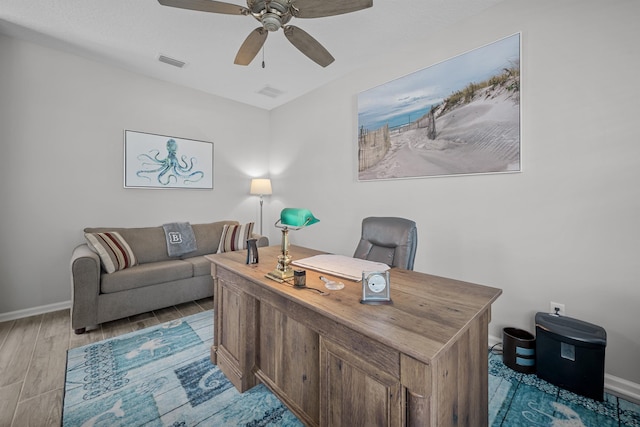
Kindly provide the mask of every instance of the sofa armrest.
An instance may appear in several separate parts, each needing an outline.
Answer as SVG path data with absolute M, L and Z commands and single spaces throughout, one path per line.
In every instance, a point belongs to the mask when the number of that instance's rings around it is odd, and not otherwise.
M 89 248 L 87 244 L 81 244 L 74 249 L 72 253 L 70 264 L 72 295 L 71 321 L 72 327 L 76 332 L 81 333 L 88 326 L 97 324 L 98 301 L 98 297 L 100 290 L 100 283 L 101 269 L 99 256 Z
M 264 247 L 269 246 L 269 240 L 267 236 L 264 236 L 257 233 L 252 233 L 251 237 L 257 240 L 257 247 Z

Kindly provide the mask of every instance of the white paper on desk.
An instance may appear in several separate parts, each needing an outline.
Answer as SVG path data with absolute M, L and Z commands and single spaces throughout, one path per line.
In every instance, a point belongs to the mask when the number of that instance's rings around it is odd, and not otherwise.
M 361 281 L 363 271 L 385 271 L 391 269 L 387 264 L 344 256 L 343 255 L 323 254 L 297 260 L 292 262 L 293 265 L 314 270 L 355 281 Z

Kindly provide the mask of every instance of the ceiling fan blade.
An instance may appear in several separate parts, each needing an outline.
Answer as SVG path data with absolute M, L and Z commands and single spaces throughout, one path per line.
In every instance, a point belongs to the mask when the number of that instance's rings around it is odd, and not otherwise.
M 283 28 L 284 34 L 291 43 L 304 54 L 319 65 L 325 67 L 332 63 L 334 60 L 333 56 L 315 39 L 303 30 L 295 26 L 290 25 Z
M 315 18 L 349 13 L 372 7 L 373 3 L 373 0 L 353 0 L 349 1 L 341 0 L 325 0 L 321 1 L 315 0 L 295 0 L 293 3 L 293 7 L 298 10 L 293 15 L 299 18 Z
M 268 35 L 268 31 L 262 27 L 259 27 L 252 31 L 242 44 L 235 58 L 234 63 L 238 65 L 248 65 L 253 60 L 264 44 Z
M 246 15 L 251 12 L 245 7 L 228 3 L 211 0 L 157 0 L 161 5 L 197 11 L 225 14 L 238 15 Z

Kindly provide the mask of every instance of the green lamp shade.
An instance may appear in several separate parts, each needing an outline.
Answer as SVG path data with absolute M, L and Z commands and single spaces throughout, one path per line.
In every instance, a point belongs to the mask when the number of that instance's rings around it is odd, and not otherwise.
M 302 227 L 311 225 L 320 221 L 314 217 L 310 210 L 306 209 L 298 208 L 286 208 L 281 211 L 280 221 L 282 225 L 290 226 L 295 227 Z

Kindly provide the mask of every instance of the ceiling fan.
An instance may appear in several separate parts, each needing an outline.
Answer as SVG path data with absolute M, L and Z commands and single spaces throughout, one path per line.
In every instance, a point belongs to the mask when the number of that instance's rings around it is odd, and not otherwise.
M 322 67 L 326 67 L 334 61 L 333 56 L 316 40 L 305 31 L 293 25 L 286 25 L 292 17 L 301 18 L 315 18 L 343 14 L 358 11 L 372 6 L 373 0 L 247 0 L 247 7 L 232 4 L 213 0 L 158 0 L 161 5 L 198 11 L 235 15 L 251 15 L 263 25 L 252 31 L 241 46 L 236 56 L 234 63 L 240 65 L 247 65 L 253 60 L 264 44 L 269 31 L 276 31 L 282 28 L 287 39 L 304 54 Z

